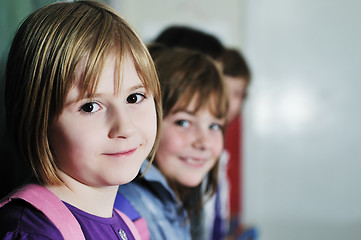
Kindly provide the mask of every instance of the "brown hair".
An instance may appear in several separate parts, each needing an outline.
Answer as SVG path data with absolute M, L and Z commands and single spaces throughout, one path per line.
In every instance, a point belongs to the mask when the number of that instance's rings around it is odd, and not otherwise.
M 243 78 L 249 83 L 251 79 L 251 72 L 247 63 L 245 59 L 239 51 L 235 49 L 226 49 L 223 53 L 220 59 L 221 62 L 223 67 L 223 74 L 226 75 L 234 77 L 241 77 Z
M 164 117 L 171 113 L 186 109 L 195 96 L 197 104 L 194 112 L 207 107 L 216 118 L 225 119 L 228 109 L 228 105 L 226 91 L 226 87 L 221 74 L 214 62 L 214 60 L 200 52 L 187 49 L 175 48 L 163 48 L 158 45 L 151 45 L 149 48 L 157 69 L 159 79 L 161 87 Z M 172 183 L 172 187 L 181 199 L 188 212 L 193 211 L 197 213 L 203 203 L 202 195 L 207 194 L 210 196 L 216 191 L 218 179 L 218 170 L 219 160 L 210 171 L 207 178 L 206 188 L 204 190 L 201 185 L 190 189 L 183 186 L 176 186 Z
M 165 46 L 172 47 L 178 47 L 196 50 L 208 55 L 217 60 L 220 58 L 224 50 L 224 46 L 221 42 L 216 36 L 204 31 L 203 30 L 188 26 L 173 25 L 166 28 L 155 38 L 153 42 L 164 44 Z
M 153 159 L 158 142 L 162 113 L 160 89 L 155 69 L 151 58 L 146 48 L 129 24 L 113 10 L 104 4 L 94 1 L 58 2 L 47 6 L 34 12 L 23 22 L 15 36 L 10 50 L 6 70 L 5 105 L 8 126 L 22 157 L 30 162 L 33 173 L 39 182 L 50 184 L 59 184 L 61 181 L 57 175 L 58 169 L 51 150 L 47 131 L 52 120 L 62 112 L 65 99 L 75 80 L 74 71 L 80 62 L 85 60 L 85 66 L 83 74 L 83 95 L 94 93 L 98 83 L 98 75 L 101 71 L 106 58 L 115 51 L 119 57 L 118 61 L 121 66 L 124 54 L 130 54 L 134 60 L 135 67 L 145 87 L 154 97 L 158 121 L 157 139 L 150 154 Z M 118 82 L 118 86 L 122 83 Z

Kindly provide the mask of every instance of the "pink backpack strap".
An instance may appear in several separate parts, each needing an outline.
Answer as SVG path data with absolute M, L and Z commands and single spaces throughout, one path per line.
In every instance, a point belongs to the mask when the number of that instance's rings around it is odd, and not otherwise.
M 118 192 L 116 196 L 115 205 L 114 203 L 114 208 L 119 211 L 126 215 L 134 224 L 138 231 L 142 240 L 149 240 L 150 238 L 150 234 L 147 223 L 145 218 L 141 216 L 128 199 Z
M 148 238 L 144 238 L 144 236 L 141 237 L 139 232 L 136 226 L 135 227 L 135 223 L 132 222 L 130 218 L 123 213 L 117 209 L 114 208 L 116 211 L 121 217 L 127 225 L 129 228 L 135 239 L 136 240 L 145 240 L 149 239 L 149 235 Z
M 150 239 L 150 235 L 147 223 L 145 219 L 146 218 L 141 217 L 133 222 L 136 227 L 138 230 L 141 236 L 141 239 L 144 240 L 148 240 Z
M 14 199 L 21 199 L 33 205 L 34 207 L 42 212 L 59 230 L 65 240 L 70 240 L 74 239 L 85 240 L 85 238 L 78 222 L 74 216 L 70 211 L 62 202 L 58 197 L 46 188 L 42 186 L 35 184 L 29 184 L 19 188 L 10 194 L 4 199 L 1 200 L 0 207 L 4 205 Z

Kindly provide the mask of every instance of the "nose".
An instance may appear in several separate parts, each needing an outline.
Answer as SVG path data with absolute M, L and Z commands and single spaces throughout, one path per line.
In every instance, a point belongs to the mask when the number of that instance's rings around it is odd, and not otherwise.
M 117 108 L 119 109 L 114 109 L 108 114 L 110 126 L 108 134 L 109 138 L 127 138 L 131 136 L 136 130 L 136 128 L 134 122 L 132 121 L 131 114 L 128 113 L 125 108 L 121 109 Z
M 208 129 L 204 129 L 198 126 L 194 134 L 194 136 L 193 147 L 195 148 L 203 151 L 210 148 L 212 143 L 212 140 L 209 134 L 208 135 L 209 131 Z

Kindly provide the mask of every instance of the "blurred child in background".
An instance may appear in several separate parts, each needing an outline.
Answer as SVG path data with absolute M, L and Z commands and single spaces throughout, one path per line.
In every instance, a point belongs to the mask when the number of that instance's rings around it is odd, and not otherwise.
M 229 233 L 237 235 L 242 231 L 241 216 L 242 218 L 242 180 L 243 174 L 241 170 L 242 168 L 242 120 L 242 108 L 247 95 L 247 89 L 251 80 L 251 72 L 245 59 L 239 50 L 227 48 L 219 59 L 228 91 L 228 96 L 229 108 L 227 116 L 227 125 L 225 143 L 225 148 L 229 155 L 227 167 L 227 175 L 229 179 L 229 222 Z
M 242 124 L 241 112 L 243 101 L 246 97 L 247 93 L 247 88 L 250 82 L 251 74 L 248 65 L 240 51 L 233 49 L 227 49 L 223 45 L 215 36 L 201 30 L 185 26 L 175 26 L 166 27 L 153 41 L 164 44 L 170 47 L 179 47 L 198 50 L 212 57 L 221 70 L 227 86 L 229 109 L 227 115 L 227 124 L 225 142 L 225 150 L 221 157 L 219 171 L 219 178 L 217 192 L 211 199 L 207 200 L 202 213 L 204 218 L 200 219 L 193 219 L 192 230 L 193 239 L 221 239 L 232 234 L 239 235 L 240 221 L 241 216 L 242 194 L 241 190 L 242 182 Z

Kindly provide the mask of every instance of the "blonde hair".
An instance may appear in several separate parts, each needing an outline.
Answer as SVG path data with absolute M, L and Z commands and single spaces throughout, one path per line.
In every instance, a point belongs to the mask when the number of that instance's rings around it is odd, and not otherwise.
M 136 69 L 145 87 L 154 96 L 158 124 L 156 141 L 149 156 L 152 160 L 158 143 L 162 113 L 160 88 L 153 62 L 145 46 L 130 25 L 113 10 L 104 4 L 95 1 L 58 2 L 44 7 L 34 12 L 23 22 L 14 38 L 9 54 L 6 70 L 5 100 L 7 123 L 22 157 L 30 162 L 34 174 L 39 182 L 49 184 L 58 184 L 62 182 L 57 175 L 58 169 L 50 145 L 47 132 L 49 125 L 62 111 L 65 99 L 75 80 L 74 71 L 80 62 L 85 60 L 85 67 L 82 75 L 83 95 L 95 93 L 98 82 L 98 76 L 101 72 L 106 58 L 115 51 L 119 57 L 118 62 L 121 67 L 123 55 L 128 54 L 133 58 Z M 118 86 L 122 83 L 118 82 Z

